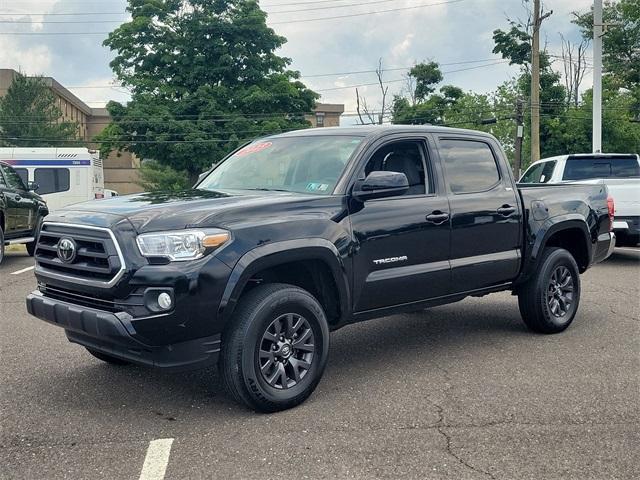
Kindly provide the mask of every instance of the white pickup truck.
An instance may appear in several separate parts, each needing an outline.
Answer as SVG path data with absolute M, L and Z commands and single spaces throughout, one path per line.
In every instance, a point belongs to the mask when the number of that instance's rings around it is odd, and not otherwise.
M 602 183 L 606 185 L 615 203 L 615 211 L 614 230 L 616 234 L 618 244 L 637 246 L 640 242 L 640 158 L 638 154 L 601 154 L 583 154 L 563 155 L 543 159 L 531 165 L 521 177 L 520 183 L 544 183 L 553 184 L 570 182 L 589 183 Z

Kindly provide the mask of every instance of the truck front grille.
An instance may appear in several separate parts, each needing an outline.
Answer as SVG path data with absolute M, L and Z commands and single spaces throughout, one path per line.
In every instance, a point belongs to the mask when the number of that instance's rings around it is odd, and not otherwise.
M 35 256 L 38 272 L 46 276 L 71 282 L 106 288 L 112 286 L 124 273 L 124 260 L 119 247 L 113 234 L 109 229 L 98 227 L 44 222 L 40 232 L 35 252 Z

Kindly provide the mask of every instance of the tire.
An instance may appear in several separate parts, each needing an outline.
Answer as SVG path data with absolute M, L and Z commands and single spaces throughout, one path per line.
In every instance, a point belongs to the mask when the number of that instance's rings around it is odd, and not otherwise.
M 35 250 L 38 239 L 39 233 L 42 226 L 43 220 L 43 218 L 39 218 L 37 226 L 34 235 L 35 240 L 26 244 L 26 248 L 27 252 L 30 257 L 33 257 L 35 253 Z
M 227 390 L 235 400 L 254 410 L 267 413 L 285 410 L 299 405 L 309 397 L 319 383 L 326 365 L 329 346 L 329 329 L 323 309 L 317 300 L 308 292 L 300 288 L 285 284 L 266 284 L 257 287 L 242 297 L 224 334 L 219 365 L 220 374 Z
M 4 234 L 3 229 L 1 223 L 0 225 L 0 265 L 2 262 L 4 257 L 5 247 Z
M 572 255 L 566 250 L 559 248 L 548 248 L 543 253 L 538 271 L 520 290 L 518 294 L 519 309 L 524 323 L 533 331 L 545 334 L 552 334 L 562 332 L 571 324 L 578 310 L 580 298 L 580 279 L 578 267 Z
M 131 362 L 126 361 L 98 351 L 85 347 L 86 349 L 91 355 L 100 360 L 113 365 L 121 365 L 119 366 L 129 365 Z

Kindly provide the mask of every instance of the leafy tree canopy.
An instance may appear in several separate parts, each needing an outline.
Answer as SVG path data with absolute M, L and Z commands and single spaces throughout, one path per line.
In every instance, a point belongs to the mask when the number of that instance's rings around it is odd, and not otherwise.
M 611 87 L 617 86 L 632 91 L 640 87 L 640 2 L 636 0 L 621 0 L 614 2 L 606 1 L 603 10 L 603 23 L 607 24 L 603 40 L 603 64 L 606 75 L 612 77 Z M 583 13 L 576 13 L 574 22 L 582 28 L 583 38 L 590 39 L 593 35 L 593 11 Z
M 53 146 L 57 147 L 74 144 L 77 133 L 77 126 L 76 122 L 59 121 L 62 114 L 55 101 L 55 97 L 53 93 L 41 77 L 27 77 L 21 73 L 17 74 L 4 97 L 0 98 L 0 146 L 19 146 L 40 147 Z
M 192 181 L 201 172 L 249 139 L 262 134 L 310 126 L 303 115 L 313 110 L 318 95 L 307 88 L 299 79 L 299 73 L 288 69 L 290 59 L 278 56 L 275 52 L 286 40 L 266 25 L 266 15 L 254 0 L 129 0 L 128 10 L 133 18 L 112 32 L 104 43 L 117 53 L 111 64 L 117 78 L 132 91 L 131 101 L 124 106 L 113 101 L 107 106 L 114 122 L 100 135 L 104 150 L 121 148 L 180 171 L 186 171 Z

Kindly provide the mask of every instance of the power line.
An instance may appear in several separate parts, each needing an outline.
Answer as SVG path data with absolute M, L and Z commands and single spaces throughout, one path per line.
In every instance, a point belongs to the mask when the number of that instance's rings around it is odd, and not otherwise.
M 314 74 L 309 75 L 301 74 L 301 78 L 317 78 L 335 76 L 353 75 L 371 73 L 376 73 L 378 70 L 371 70 L 349 71 L 328 73 Z M 64 87 L 68 89 L 81 89 L 126 88 L 130 88 L 122 84 L 106 84 L 104 85 L 90 85 L 68 86 Z M 489 59 L 463 61 L 442 63 L 437 62 L 439 66 L 448 66 L 468 64 L 490 62 L 496 59 L 494 58 L 487 58 Z M 384 68 L 382 72 L 403 71 L 410 70 L 414 66 L 407 66 L 405 67 L 396 67 Z M 504 63 L 501 60 L 500 63 Z
M 484 65 L 477 66 L 454 70 L 441 72 L 443 75 L 448 74 L 471 70 L 508 63 L 508 59 Z M 354 88 L 358 87 L 379 85 L 379 82 L 375 82 L 373 83 L 368 83 L 351 85 L 345 86 L 335 87 L 324 89 L 316 89 L 313 91 L 319 92 L 334 91 L 338 90 Z M 407 79 L 402 78 L 398 79 L 383 81 L 383 84 L 403 82 Z
M 344 5 L 337 5 L 329 7 L 324 6 L 289 10 L 275 11 L 264 11 L 269 15 L 273 15 L 293 13 L 300 13 L 312 11 L 331 9 L 346 8 L 375 5 L 385 3 L 394 2 L 397 0 L 374 0 L 372 1 L 346 4 Z M 95 24 L 123 23 L 123 20 L 83 20 L 79 21 L 73 20 L 45 20 L 41 21 L 35 20 L 0 20 L 0 24 L 4 23 L 17 24 L 84 24 L 88 23 Z M 122 12 L 122 15 L 128 15 L 128 12 Z
M 268 22 L 269 25 L 275 25 L 313 22 L 339 19 L 373 15 L 403 11 L 415 9 L 463 2 L 468 0 L 446 0 L 440 2 L 420 5 L 367 12 L 325 17 L 319 17 L 307 19 L 295 19 L 286 21 L 272 22 Z M 59 35 L 63 36 L 80 35 L 107 35 L 112 32 L 97 32 L 92 32 L 0 32 L 0 35 L 17 35 L 24 36 L 28 35 L 39 36 L 51 36 Z M 89 22 L 80 22 L 84 24 Z
M 28 12 L 0 13 L 0 16 L 81 16 L 104 15 L 129 15 L 128 11 L 122 11 L 118 12 L 52 12 L 34 13 Z M 317 0 L 306 2 L 294 2 L 270 4 L 261 4 L 260 7 L 263 10 L 274 7 L 293 6 L 310 6 L 322 4 L 343 2 L 351 0 Z M 302 9 L 298 9 L 287 12 L 288 11 L 266 12 L 269 13 L 279 13 L 302 12 L 308 10 L 314 10 L 332 8 L 342 8 L 383 3 L 395 2 L 398 0 L 376 0 L 374 1 L 343 5 L 325 6 L 316 8 Z

